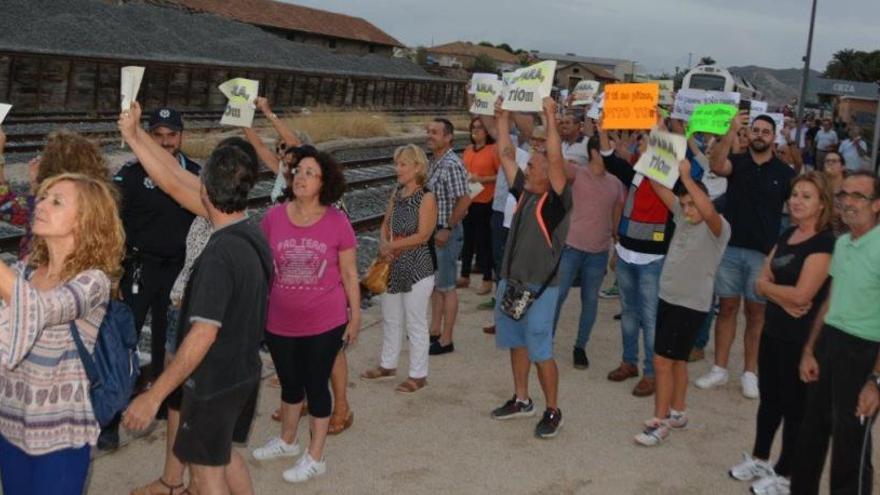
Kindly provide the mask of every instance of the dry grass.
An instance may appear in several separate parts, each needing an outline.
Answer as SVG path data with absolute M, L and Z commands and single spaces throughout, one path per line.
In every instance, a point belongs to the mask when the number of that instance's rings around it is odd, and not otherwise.
M 227 136 L 221 134 L 216 132 L 200 133 L 193 132 L 187 134 L 184 138 L 181 149 L 186 156 L 196 159 L 206 159 L 216 147 L 219 142 Z
M 285 123 L 289 126 L 308 135 L 313 143 L 318 143 L 338 139 L 352 139 L 391 136 L 391 126 L 388 116 L 381 113 L 359 110 L 342 112 L 318 109 L 306 114 L 300 114 L 293 118 L 289 117 L 284 118 Z

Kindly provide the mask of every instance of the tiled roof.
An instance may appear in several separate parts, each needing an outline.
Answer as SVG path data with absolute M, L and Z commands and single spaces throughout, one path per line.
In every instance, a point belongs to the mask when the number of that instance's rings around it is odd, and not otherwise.
M 403 46 L 400 42 L 365 19 L 273 0 L 175 0 L 178 4 L 193 10 L 217 14 L 251 24 L 310 33 L 332 37 L 398 47 Z
M 488 56 L 494 60 L 499 62 L 513 64 L 519 64 L 519 59 L 516 55 L 499 48 L 484 46 L 467 42 L 462 42 L 459 41 L 427 48 L 428 53 L 434 53 L 475 57 L 483 54 Z
M 604 79 L 613 80 L 617 80 L 617 77 L 611 72 L 599 66 L 587 63 L 575 62 L 574 63 L 562 64 L 557 65 L 557 71 L 568 67 L 572 65 L 579 65 L 584 67 L 594 74 L 597 78 Z

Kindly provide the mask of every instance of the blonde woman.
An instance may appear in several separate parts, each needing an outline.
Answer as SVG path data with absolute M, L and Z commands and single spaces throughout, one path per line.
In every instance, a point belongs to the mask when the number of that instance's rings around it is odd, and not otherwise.
M 427 157 L 420 147 L 410 144 L 397 149 L 394 156 L 398 185 L 393 193 L 381 228 L 380 255 L 392 260 L 388 288 L 381 300 L 383 319 L 383 342 L 379 366 L 364 372 L 361 377 L 368 380 L 389 379 L 395 377 L 400 351 L 403 330 L 406 326 L 410 347 L 409 377 L 395 389 L 402 393 L 414 393 L 427 385 L 429 340 L 426 314 L 429 300 L 433 290 L 435 265 L 433 251 L 429 245 L 437 220 L 437 202 L 434 194 L 425 188 L 427 177 Z
M 0 387 L 5 392 L 0 403 L 0 473 L 3 494 L 83 494 L 90 461 L 90 446 L 95 445 L 100 431 L 89 398 L 89 382 L 77 352 L 69 323 L 74 320 L 85 347 L 92 353 L 111 292 L 118 282 L 124 250 L 124 233 L 111 187 L 108 181 L 77 174 L 62 174 L 43 180 L 38 191 L 32 229 L 35 239 L 27 270 L 24 264 L 0 265 Z

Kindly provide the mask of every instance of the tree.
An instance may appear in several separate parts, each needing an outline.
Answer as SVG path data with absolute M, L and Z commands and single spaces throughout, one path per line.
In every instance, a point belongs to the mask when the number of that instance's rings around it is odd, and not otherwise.
M 826 67 L 824 76 L 828 78 L 868 82 L 880 80 L 880 50 L 876 50 L 871 52 L 859 51 L 852 49 L 844 49 L 838 51 L 834 54 Z
M 514 51 L 509 44 L 505 43 L 503 43 L 496 45 L 497 46 L 495 47 L 506 51 L 509 53 L 513 54 L 515 52 Z
M 497 64 L 492 58 L 485 54 L 479 54 L 475 59 L 473 65 L 472 63 L 471 69 L 475 72 L 496 73 L 497 69 Z
M 478 43 L 479 46 L 483 46 L 490 47 L 494 48 L 496 46 L 491 43 L 491 42 L 486 41 L 482 41 Z
M 710 56 L 704 56 L 699 60 L 698 65 L 715 65 L 716 61 Z

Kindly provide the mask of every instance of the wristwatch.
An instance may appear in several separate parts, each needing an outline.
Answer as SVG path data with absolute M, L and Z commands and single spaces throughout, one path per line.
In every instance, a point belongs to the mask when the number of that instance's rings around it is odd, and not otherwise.
M 880 389 L 880 373 L 874 372 L 872 372 L 869 376 L 868 381 L 872 383 L 879 389 Z

